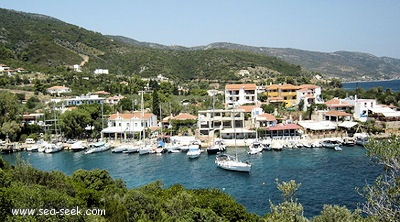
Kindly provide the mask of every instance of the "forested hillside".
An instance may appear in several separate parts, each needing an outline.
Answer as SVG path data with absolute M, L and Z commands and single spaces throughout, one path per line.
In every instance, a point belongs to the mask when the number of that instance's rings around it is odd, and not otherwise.
M 83 67 L 83 71 L 90 72 L 97 68 L 109 69 L 111 74 L 126 75 L 137 75 L 143 77 L 154 77 L 160 74 L 175 80 L 206 79 L 215 80 L 237 80 L 241 78 L 236 74 L 239 70 L 251 67 L 262 67 L 280 74 L 296 77 L 302 72 L 300 66 L 292 65 L 276 58 L 245 51 L 226 49 L 187 50 L 158 48 L 128 44 L 94 32 L 86 30 L 77 26 L 65 23 L 59 20 L 46 16 L 0 9 L 0 62 L 15 67 L 27 67 L 31 69 L 40 69 L 47 66 L 71 66 L 75 64 L 80 64 L 85 56 L 89 58 L 88 62 Z

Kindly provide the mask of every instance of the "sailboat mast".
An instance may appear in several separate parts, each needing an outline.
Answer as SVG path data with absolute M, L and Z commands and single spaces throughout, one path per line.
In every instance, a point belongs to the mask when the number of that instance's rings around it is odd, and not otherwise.
M 235 124 L 236 126 L 235 122 L 236 124 L 235 117 L 235 111 L 236 107 L 234 103 L 233 108 L 233 121 L 234 137 L 235 153 L 235 159 L 238 160 L 237 154 L 237 150 L 236 135 L 236 129 Z

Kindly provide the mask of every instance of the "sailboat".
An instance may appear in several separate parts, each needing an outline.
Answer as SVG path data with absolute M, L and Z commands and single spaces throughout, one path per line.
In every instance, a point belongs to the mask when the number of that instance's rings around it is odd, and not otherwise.
M 235 143 L 235 156 L 233 156 L 226 154 L 221 154 L 216 157 L 215 162 L 217 166 L 223 169 L 233 171 L 246 172 L 250 172 L 251 168 L 251 164 L 248 162 L 243 162 L 238 159 L 237 152 L 236 138 L 235 121 L 233 121 L 234 135 Z M 233 110 L 233 120 L 234 120 L 235 113 Z
M 212 143 L 206 150 L 208 154 L 216 154 L 222 152 L 224 152 L 226 148 L 224 141 L 221 139 L 219 139 L 215 140 L 215 136 L 214 121 L 215 123 L 214 118 L 215 115 L 214 110 L 214 96 L 213 94 L 213 98 L 212 115 L 212 126 L 213 134 Z

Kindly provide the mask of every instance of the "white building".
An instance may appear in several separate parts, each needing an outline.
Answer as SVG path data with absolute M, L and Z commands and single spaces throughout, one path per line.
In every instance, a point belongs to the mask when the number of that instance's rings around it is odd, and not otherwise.
M 306 111 L 309 106 L 313 103 L 321 104 L 324 103 L 323 99 L 321 98 L 321 94 L 322 90 L 320 86 L 309 84 L 304 84 L 299 86 L 299 90 L 296 91 L 297 95 L 296 97 L 297 99 L 297 104 L 299 104 L 301 100 L 302 101 L 304 102 L 303 111 Z
M 74 98 L 70 98 L 62 100 L 63 101 L 65 106 L 67 107 L 72 106 L 78 106 L 84 104 L 102 104 L 105 99 L 100 97 L 97 95 L 80 95 L 82 96 L 77 96 Z
M 117 139 L 119 137 L 126 139 L 130 135 L 141 132 L 146 129 L 152 127 L 157 127 L 157 116 L 152 113 L 133 112 L 135 113 L 116 113 L 111 115 L 108 119 L 107 127 L 101 131 L 102 137 L 109 137 Z
M 198 110 L 198 127 L 200 134 L 205 135 L 209 135 L 209 132 L 218 129 L 222 130 L 223 129 L 227 129 L 233 128 L 234 125 L 237 128 L 243 128 L 245 124 L 245 114 L 244 110 L 240 109 L 230 110 L 218 109 L 213 110 Z
M 109 70 L 107 69 L 96 69 L 94 72 L 94 74 L 109 74 Z
M 252 104 L 257 105 L 258 101 L 257 93 L 258 95 L 258 93 L 256 84 L 229 84 L 225 86 L 225 107 L 227 108 L 231 108 L 235 103 L 235 105 Z
M 358 99 L 356 95 L 355 97 L 350 97 L 343 100 L 346 102 L 354 106 L 354 110 L 353 115 L 354 119 L 359 121 L 363 122 L 367 121 L 368 115 L 370 112 L 369 110 L 373 108 L 377 107 L 377 103 L 375 99 Z
M 54 86 L 49 88 L 48 87 L 47 92 L 52 95 L 55 94 L 57 94 L 59 96 L 61 94 L 70 93 L 71 91 L 72 90 L 68 87 L 62 86 Z

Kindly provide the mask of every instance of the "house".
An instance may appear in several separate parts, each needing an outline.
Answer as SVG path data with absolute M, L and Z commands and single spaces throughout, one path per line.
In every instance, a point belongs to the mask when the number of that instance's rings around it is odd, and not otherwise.
M 257 105 L 258 101 L 257 95 L 258 93 L 256 84 L 227 84 L 225 87 L 225 107 L 227 108 L 231 108 L 235 105 L 252 104 Z
M 73 67 L 73 71 L 78 72 L 82 72 L 80 65 L 76 64 L 74 64 Z
M 107 127 L 102 130 L 101 133 L 101 138 L 108 137 L 111 139 L 116 139 L 121 138 L 125 139 L 134 137 L 135 133 L 141 133 L 145 130 L 152 127 L 157 127 L 157 117 L 152 113 L 135 112 L 133 113 L 120 113 L 116 112 L 118 113 L 113 114 L 108 118 Z
M 53 86 L 49 88 L 48 87 L 47 92 L 52 95 L 55 94 L 58 96 L 62 95 L 60 94 L 70 93 L 71 91 L 72 90 L 68 87 L 62 86 Z
M 125 98 L 126 97 L 121 95 L 117 95 L 115 96 L 107 97 L 104 102 L 107 104 L 113 105 L 118 104 L 121 99 Z
M 318 86 L 310 84 L 302 84 L 304 85 L 300 85 L 298 90 L 296 91 L 297 93 L 297 105 L 301 103 L 299 102 L 303 101 L 304 106 L 303 107 L 303 111 L 306 111 L 309 106 L 314 103 L 318 104 L 322 104 L 324 102 L 322 98 L 321 99 L 321 94 L 322 90 L 320 86 Z
M 73 98 L 68 98 L 61 101 L 63 101 L 65 106 L 67 107 L 74 106 L 78 106 L 84 104 L 101 104 L 103 103 L 105 99 L 100 97 L 97 95 L 80 95 L 82 96 L 77 96 Z
M 290 107 L 297 106 L 302 100 L 304 104 L 303 108 L 304 112 L 312 103 L 323 103 L 323 100 L 321 98 L 321 88 L 322 87 L 310 84 L 305 84 L 297 86 L 290 84 L 272 84 L 265 87 L 265 92 L 262 93 L 268 97 L 267 102 L 272 103 L 279 104 L 284 103 L 286 107 Z
M 107 69 L 95 69 L 94 74 L 109 74 L 109 70 Z
M 245 114 L 244 110 L 240 109 L 232 109 L 228 110 L 222 109 L 214 109 L 210 110 L 198 110 L 198 119 L 197 123 L 199 131 L 201 135 L 209 135 L 210 132 L 215 130 L 232 129 L 235 125 L 235 128 L 243 128 L 245 125 Z
M 8 65 L 4 64 L 0 64 L 0 72 L 7 72 L 11 69 L 10 68 Z

